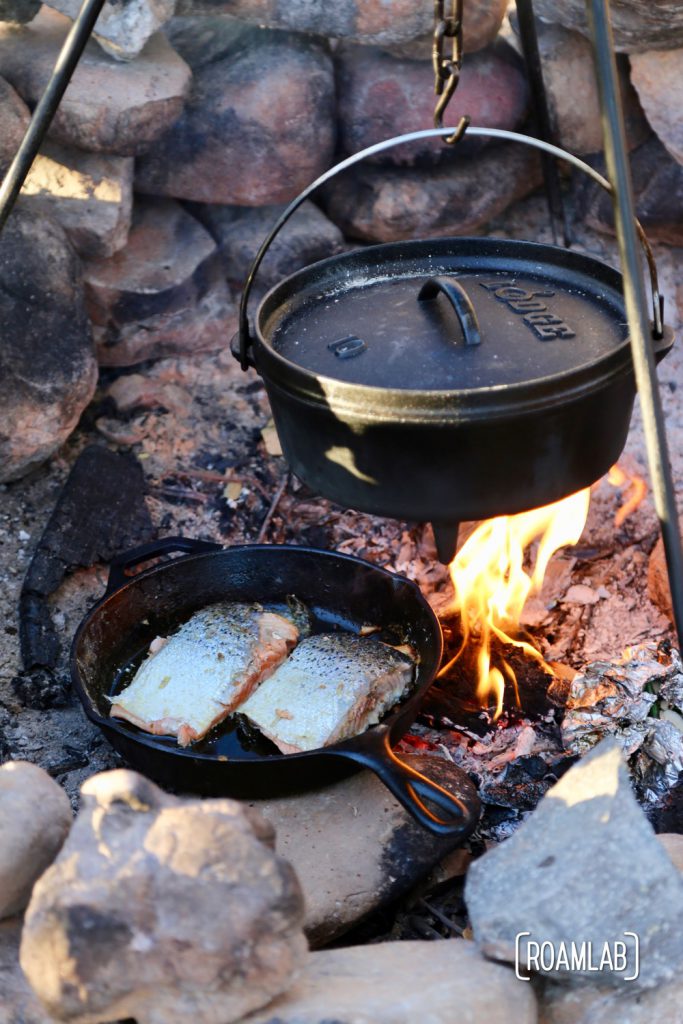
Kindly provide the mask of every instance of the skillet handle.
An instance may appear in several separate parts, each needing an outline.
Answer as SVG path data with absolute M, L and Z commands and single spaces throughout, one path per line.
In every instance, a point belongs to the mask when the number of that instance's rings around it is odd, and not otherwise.
M 438 836 L 458 837 L 462 842 L 472 833 L 479 819 L 480 803 L 473 786 L 472 798 L 468 801 L 462 800 L 403 762 L 394 753 L 390 745 L 388 729 L 381 729 L 376 734 L 375 749 L 345 750 L 343 756 L 374 772 L 406 810 L 426 829 Z M 424 801 L 429 801 L 438 809 L 439 815 L 429 808 Z
M 175 552 L 182 552 L 193 554 L 221 550 L 222 546 L 216 543 L 177 536 L 159 539 L 129 550 L 116 557 L 111 563 L 105 596 L 109 596 L 128 582 L 130 577 L 130 570 L 145 562 L 158 557 Z

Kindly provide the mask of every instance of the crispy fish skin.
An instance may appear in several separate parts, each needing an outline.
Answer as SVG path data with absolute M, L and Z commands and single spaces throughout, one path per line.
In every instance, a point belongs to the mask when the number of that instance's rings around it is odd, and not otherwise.
M 202 737 L 249 696 L 256 686 L 284 660 L 300 636 L 297 627 L 285 617 L 255 605 L 221 602 L 198 611 L 165 643 L 152 642 L 148 658 L 143 662 L 129 686 L 112 699 L 111 717 L 123 718 L 149 733 L 176 735 L 180 746 L 186 746 Z
M 360 637 L 349 633 L 318 634 L 302 641 L 290 656 L 252 695 L 238 710 L 243 714 L 285 754 L 316 749 L 360 733 L 375 723 L 402 697 L 414 678 L 414 664 L 411 659 L 375 639 Z

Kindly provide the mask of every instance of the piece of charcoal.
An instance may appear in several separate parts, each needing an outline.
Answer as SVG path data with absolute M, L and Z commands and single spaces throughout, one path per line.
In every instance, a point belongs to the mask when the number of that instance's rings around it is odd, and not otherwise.
M 11 680 L 12 687 L 22 706 L 35 710 L 44 710 L 64 706 L 68 699 L 68 689 L 66 679 L 55 674 L 51 669 L 43 668 L 38 668 L 19 674 Z
M 152 525 L 144 500 L 144 477 L 138 461 L 130 456 L 116 453 L 103 446 L 91 445 L 82 452 L 73 467 L 31 560 L 20 594 L 20 643 L 24 673 L 15 686 L 19 699 L 33 707 L 56 706 L 49 701 L 59 700 L 58 687 L 48 673 L 35 673 L 37 669 L 54 669 L 59 653 L 59 645 L 46 600 L 59 586 L 70 568 L 90 566 L 99 561 L 107 562 L 124 549 L 151 539 Z M 29 692 L 32 687 L 35 692 L 32 698 Z
M 501 772 L 485 781 L 480 788 L 480 795 L 483 802 L 518 810 L 532 810 L 552 784 L 556 781 L 547 764 L 540 756 L 520 757 L 506 765 Z

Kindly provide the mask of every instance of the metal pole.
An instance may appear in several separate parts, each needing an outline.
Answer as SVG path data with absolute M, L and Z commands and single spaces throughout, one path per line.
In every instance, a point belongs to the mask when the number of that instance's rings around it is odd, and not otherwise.
M 587 17 L 592 37 L 600 100 L 607 172 L 613 188 L 613 204 L 623 277 L 625 301 L 634 369 L 641 405 L 647 453 L 656 510 L 661 526 L 679 648 L 683 647 L 683 560 L 674 487 L 669 460 L 663 413 L 650 340 L 652 332 L 648 322 L 645 290 L 634 224 L 634 206 L 610 20 L 608 0 L 586 0 Z
M 516 5 L 521 43 L 530 86 L 538 134 L 546 142 L 555 143 L 556 139 L 552 126 L 540 55 L 532 0 L 516 0 Z M 542 160 L 545 188 L 554 242 L 557 244 L 557 222 L 561 223 L 564 245 L 568 246 L 570 242 L 557 164 L 547 153 L 542 153 Z
M 105 1 L 101 0 L 85 0 L 66 38 L 46 88 L 36 107 L 24 137 L 0 187 L 0 232 L 12 209 L 45 136 Z

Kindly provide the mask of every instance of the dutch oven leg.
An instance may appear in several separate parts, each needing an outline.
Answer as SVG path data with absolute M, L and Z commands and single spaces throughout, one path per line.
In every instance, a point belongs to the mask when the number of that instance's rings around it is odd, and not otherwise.
M 435 523 L 432 524 L 439 561 L 445 564 L 449 564 L 455 556 L 457 549 L 458 536 L 460 523 Z

